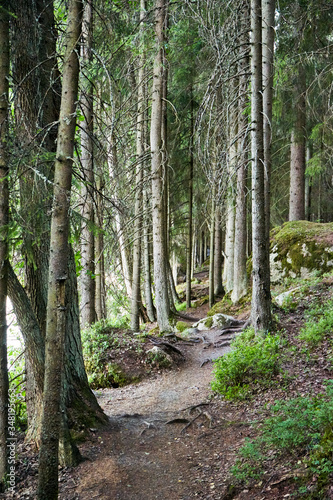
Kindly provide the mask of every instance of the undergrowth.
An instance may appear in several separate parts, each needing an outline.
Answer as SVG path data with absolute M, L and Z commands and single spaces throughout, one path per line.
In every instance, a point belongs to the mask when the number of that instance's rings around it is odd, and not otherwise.
M 333 329 L 333 298 L 325 303 L 317 304 L 311 307 L 306 313 L 306 321 L 305 325 L 301 330 L 299 336 L 300 340 L 304 341 L 310 345 L 315 346 L 319 344 L 324 338 L 327 334 L 332 333 Z
M 238 458 L 234 467 L 232 467 L 231 472 L 237 482 L 248 483 L 252 478 L 257 480 L 263 475 L 266 462 L 282 455 L 286 459 L 290 457 L 307 469 L 309 473 L 317 475 L 320 484 L 324 485 L 333 470 L 333 381 L 329 379 L 326 383 L 326 393 L 313 397 L 299 397 L 286 401 L 277 401 L 270 409 L 271 415 L 259 426 L 259 436 L 253 440 L 247 439 L 246 443 L 238 452 Z
M 280 371 L 281 361 L 281 348 L 283 341 L 279 335 L 255 336 L 253 328 L 249 328 L 233 341 L 231 345 L 231 351 L 214 362 L 214 371 L 215 379 L 212 383 L 212 389 L 221 394 L 227 399 L 243 399 L 249 395 L 253 386 L 259 384 L 263 386 L 269 385 Z
M 24 350 L 20 348 L 9 347 L 7 351 L 8 358 L 9 380 L 10 409 L 14 410 L 15 414 L 15 420 L 14 424 L 16 429 L 21 430 L 25 430 L 27 425 L 26 391 L 26 382 L 25 363 Z
M 101 320 L 82 332 L 82 343 L 84 360 L 89 382 L 92 388 L 97 388 L 124 385 L 130 381 L 128 376 L 122 371 L 118 364 L 114 362 L 110 362 L 109 355 L 110 350 L 119 350 L 124 348 L 133 349 L 140 355 L 142 351 L 142 346 L 141 337 L 134 337 L 125 330 L 120 331 L 119 326 L 116 328 L 113 320 Z M 127 322 L 124 322 L 123 327 L 127 326 Z M 118 321 L 117 325 L 122 324 Z

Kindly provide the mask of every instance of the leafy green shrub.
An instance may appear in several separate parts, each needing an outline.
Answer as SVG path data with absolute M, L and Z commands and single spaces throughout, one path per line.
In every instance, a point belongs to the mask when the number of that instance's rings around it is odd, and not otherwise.
M 214 362 L 214 369 L 215 379 L 212 383 L 212 389 L 223 395 L 226 399 L 243 398 L 249 393 L 249 389 L 251 384 L 259 383 L 263 385 L 271 382 L 280 370 L 281 359 L 280 350 L 282 341 L 279 335 L 271 335 L 269 334 L 265 337 L 255 336 L 253 329 L 247 329 L 231 343 L 231 351 Z
M 326 393 L 311 398 L 307 397 L 299 397 L 286 401 L 278 401 L 270 409 L 272 415 L 264 421 L 260 428 L 260 436 L 253 440 L 248 439 L 244 446 L 238 452 L 239 457 L 231 471 L 235 478 L 240 481 L 245 481 L 251 478 L 258 478 L 263 470 L 264 462 L 273 456 L 285 453 L 299 458 L 299 454 L 303 452 L 306 461 L 310 471 L 324 478 L 333 472 L 333 380 L 326 381 Z
M 91 327 L 85 329 L 82 333 L 82 343 L 84 360 L 89 382 L 94 389 L 102 387 L 106 387 L 124 385 L 129 382 L 129 378 L 123 373 L 118 365 L 108 361 L 108 351 L 137 344 L 139 350 L 141 343 L 141 339 L 134 339 L 124 332 L 120 333 L 114 326 L 114 322 L 109 319 L 94 323 Z
M 26 380 L 25 373 L 25 361 L 23 348 L 17 348 L 9 347 L 7 351 L 8 358 L 9 380 L 9 384 L 10 406 L 14 405 L 15 415 L 15 427 L 19 430 L 24 430 L 27 425 L 26 393 L 26 388 L 25 384 Z
M 306 315 L 307 319 L 305 326 L 301 330 L 299 338 L 309 344 L 314 346 L 321 342 L 325 336 L 327 334 L 333 331 L 333 300 L 330 300 L 324 304 L 320 304 L 315 306 L 308 310 Z
M 186 302 L 181 302 L 183 303 L 176 303 L 176 305 L 175 306 L 177 311 L 181 311 L 186 310 Z

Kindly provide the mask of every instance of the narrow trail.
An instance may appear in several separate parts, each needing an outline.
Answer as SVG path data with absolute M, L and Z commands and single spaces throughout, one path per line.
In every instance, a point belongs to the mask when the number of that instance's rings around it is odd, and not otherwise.
M 218 349 L 203 343 L 192 346 L 180 346 L 187 360 L 176 369 L 161 373 L 140 383 L 123 388 L 102 390 L 97 393 L 100 404 L 110 419 L 109 427 L 102 431 L 93 432 L 92 441 L 84 444 L 81 450 L 86 460 L 68 475 L 64 474 L 60 495 L 63 500 L 75 499 L 90 500 L 95 498 L 115 500 L 186 500 L 205 497 L 200 496 L 200 489 L 191 480 L 191 469 L 199 454 L 190 432 L 192 426 L 207 429 L 211 425 L 209 412 L 205 410 L 211 394 L 210 385 L 212 378 L 212 363 L 208 362 L 201 366 L 203 362 L 220 356 L 229 350 L 228 346 Z M 219 331 L 201 331 L 210 342 L 218 340 Z

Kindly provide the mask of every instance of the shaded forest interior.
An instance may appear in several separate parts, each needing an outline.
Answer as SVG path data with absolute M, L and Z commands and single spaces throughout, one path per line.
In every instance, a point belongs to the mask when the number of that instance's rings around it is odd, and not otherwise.
M 211 317 L 231 306 L 238 313 L 245 303 L 251 334 L 245 332 L 244 344 L 258 344 L 276 330 L 277 321 L 272 296 L 273 285 L 304 276 L 304 269 L 321 274 L 331 272 L 333 120 L 332 106 L 333 76 L 333 7 L 331 1 L 276 0 L 186 0 L 177 3 L 166 0 L 68 0 L 3 0 L 0 9 L 0 460 L 0 491 L 10 488 L 10 460 L 7 442 L 21 425 L 27 443 L 33 443 L 39 453 L 37 499 L 58 499 L 58 465 L 74 466 L 81 461 L 77 440 L 90 428 L 100 428 L 109 421 L 96 398 L 88 366 L 94 355 L 89 346 L 105 327 L 128 332 L 113 344 L 131 342 L 146 333 L 176 352 L 172 342 L 195 314 L 195 308 L 207 304 Z M 23 340 L 19 352 L 7 345 L 8 297 Z M 231 394 L 224 383 L 216 381 L 216 391 L 228 398 Z M 15 426 L 11 421 L 11 394 L 16 393 Z M 280 259 L 280 282 L 273 275 L 274 260 Z M 117 366 L 112 373 L 113 380 L 122 380 Z M 204 288 L 195 289 L 203 277 L 209 276 Z

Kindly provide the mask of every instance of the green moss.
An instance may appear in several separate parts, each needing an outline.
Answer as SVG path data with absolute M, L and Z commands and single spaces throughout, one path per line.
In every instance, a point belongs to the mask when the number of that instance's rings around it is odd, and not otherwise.
M 88 379 L 90 386 L 94 389 L 113 387 L 122 387 L 126 385 L 134 382 L 138 380 L 138 378 L 127 374 L 115 363 L 109 363 L 103 367 L 103 371 L 95 371 L 92 373 L 88 373 Z
M 158 324 L 156 327 L 155 327 L 150 330 L 149 331 L 149 335 L 158 334 L 160 333 Z
M 332 268 L 333 254 L 329 249 L 332 245 L 333 223 L 322 224 L 305 221 L 286 222 L 283 226 L 273 229 L 271 233 L 271 252 L 276 253 L 275 261 L 281 262 L 282 272 L 285 278 L 291 275 L 299 276 L 303 267 L 309 271 L 320 270 L 321 273 L 329 272 Z
M 212 317 L 208 317 L 205 322 L 206 323 L 204 323 L 207 328 L 211 328 L 213 323 L 213 319 Z
M 212 308 L 208 311 L 207 316 L 212 316 L 216 314 L 224 313 L 232 306 L 232 302 L 230 298 L 230 294 L 226 294 L 221 301 L 218 302 L 214 304 Z
M 194 307 L 199 307 L 206 303 L 208 303 L 209 299 L 209 295 L 205 295 L 201 297 L 196 301 L 196 306 Z
M 176 324 L 176 329 L 180 332 L 182 332 L 188 328 L 188 324 L 184 322 L 180 321 L 179 320 Z

